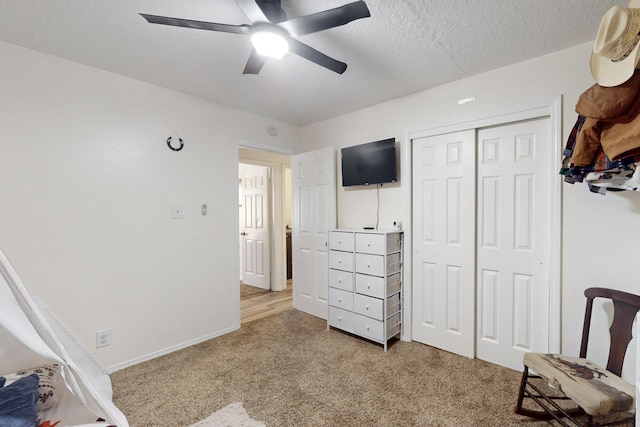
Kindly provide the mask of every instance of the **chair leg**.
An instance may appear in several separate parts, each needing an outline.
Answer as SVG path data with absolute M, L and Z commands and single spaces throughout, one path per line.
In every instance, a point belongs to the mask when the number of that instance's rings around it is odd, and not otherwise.
M 515 413 L 523 415 L 522 412 L 523 409 L 522 406 L 524 398 L 524 394 L 528 377 L 528 367 L 524 365 L 524 367 L 520 384 L 518 397 L 516 405 L 514 408 Z
M 517 402 L 514 408 L 514 412 L 518 414 L 542 420 L 548 420 L 553 418 L 552 415 L 545 411 L 527 409 L 522 406 L 526 397 L 537 402 L 541 406 L 542 406 L 538 401 L 541 397 L 540 393 L 534 395 L 529 391 L 527 387 L 530 387 L 529 378 L 536 378 L 538 377 L 529 375 L 529 370 L 528 366 L 524 366 L 519 391 Z
M 532 383 L 531 384 L 530 379 L 541 378 L 536 375 L 530 375 L 528 367 L 524 366 L 517 402 L 514 408 L 515 413 L 537 419 L 544 420 L 548 420 L 553 419 L 559 422 L 561 426 L 583 426 L 572 416 L 583 414 L 583 410 L 579 407 L 566 410 L 560 407 L 555 401 L 558 400 L 567 400 L 567 397 L 560 397 L 548 396 Z M 522 407 L 525 397 L 533 400 L 543 410 L 533 410 Z

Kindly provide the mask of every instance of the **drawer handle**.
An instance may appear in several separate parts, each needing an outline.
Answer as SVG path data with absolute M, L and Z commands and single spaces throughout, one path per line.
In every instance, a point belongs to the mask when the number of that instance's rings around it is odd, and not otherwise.
M 341 264 L 342 262 L 341 258 L 340 260 L 339 258 L 338 263 Z
M 342 298 L 340 297 L 338 300 L 338 302 L 342 302 Z
M 339 239 L 338 244 L 341 245 L 342 243 L 341 239 L 340 241 Z
M 342 320 L 342 316 L 339 316 L 338 319 L 339 322 L 343 321 Z
M 370 241 L 368 244 L 367 242 L 367 246 L 370 247 L 371 245 Z
M 338 280 L 338 283 L 342 283 L 342 279 L 340 277 Z
M 367 286 L 367 289 L 371 289 L 371 285 L 369 283 Z
M 370 326 L 368 324 L 366 327 L 367 332 L 368 331 L 370 330 Z
M 369 263 L 367 263 L 367 268 L 370 268 L 371 264 Z
M 369 306 L 368 303 L 365 307 L 366 310 L 369 310 Z

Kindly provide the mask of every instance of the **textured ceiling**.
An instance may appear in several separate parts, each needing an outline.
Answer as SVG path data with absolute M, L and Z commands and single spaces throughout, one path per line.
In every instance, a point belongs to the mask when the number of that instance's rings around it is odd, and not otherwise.
M 251 23 L 233 0 L 0 0 L 0 40 L 22 46 L 210 100 L 216 103 L 252 112 L 296 125 L 305 125 L 473 75 L 594 40 L 602 14 L 614 4 L 626 6 L 628 2 L 610 0 L 365 0 L 373 16 L 343 26 L 300 37 L 301 41 L 330 56 L 348 64 L 348 70 L 341 76 L 292 54 L 279 61 L 269 58 L 259 75 L 242 75 L 252 45 L 248 36 L 148 24 L 138 12 L 230 24 Z M 340 6 L 352 0 L 281 0 L 289 19 Z

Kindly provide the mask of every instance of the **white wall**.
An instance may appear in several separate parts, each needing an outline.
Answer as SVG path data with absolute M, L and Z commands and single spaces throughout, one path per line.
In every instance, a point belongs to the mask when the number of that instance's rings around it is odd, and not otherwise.
M 331 145 L 342 147 L 394 136 L 403 144 L 407 144 L 408 133 L 483 118 L 563 94 L 563 145 L 576 119 L 574 107 L 579 95 L 594 83 L 588 65 L 591 42 L 533 60 L 483 74 L 302 128 L 301 139 L 305 144 L 304 149 L 309 150 Z M 592 286 L 605 286 L 638 293 L 640 289 L 640 262 L 637 262 L 636 247 L 640 237 L 640 194 L 632 193 L 609 193 L 605 196 L 590 194 L 585 184 L 563 185 L 562 331 L 562 348 L 566 353 L 578 354 L 584 307 L 583 289 Z M 376 206 L 375 189 L 346 190 L 338 188 L 338 226 L 343 227 L 359 227 L 367 225 Z M 380 217 L 381 228 L 389 228 L 393 219 L 406 217 L 403 201 L 409 189 L 408 183 L 401 182 L 395 186 L 380 189 L 381 210 Z M 598 310 L 602 325 L 593 338 L 597 351 L 592 356 L 605 365 L 602 347 L 596 344 L 605 341 L 608 326 L 604 320 L 605 310 Z M 633 363 L 627 363 L 624 377 L 633 379 Z M 457 100 L 476 96 L 476 102 L 458 105 Z M 405 167 L 408 159 L 402 158 Z M 631 358 L 636 352 L 631 348 Z
M 299 129 L 251 114 L 226 108 L 168 90 L 5 43 L 0 43 L 0 203 L 0 245 L 26 284 L 52 308 L 105 367 L 117 368 L 239 327 L 239 289 L 235 259 L 237 204 L 229 202 L 237 198 L 237 144 L 248 142 L 290 151 L 298 139 Z M 95 350 L 95 331 L 111 327 L 113 345 Z M 181 152 L 169 151 L 165 140 L 176 130 L 186 143 Z M 171 220 L 171 206 L 179 203 L 184 209 L 184 220 Z M 278 126 L 278 137 L 272 137 L 266 132 L 269 125 Z M 207 202 L 209 215 L 200 215 L 200 205 Z

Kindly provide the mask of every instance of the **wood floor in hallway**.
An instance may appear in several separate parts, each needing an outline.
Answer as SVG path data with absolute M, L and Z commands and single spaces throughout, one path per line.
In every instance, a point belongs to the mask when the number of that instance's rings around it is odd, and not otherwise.
M 270 292 L 253 297 L 248 297 L 241 300 L 241 324 L 253 321 L 284 311 L 292 307 L 292 287 L 289 281 L 286 290 L 275 292 Z

